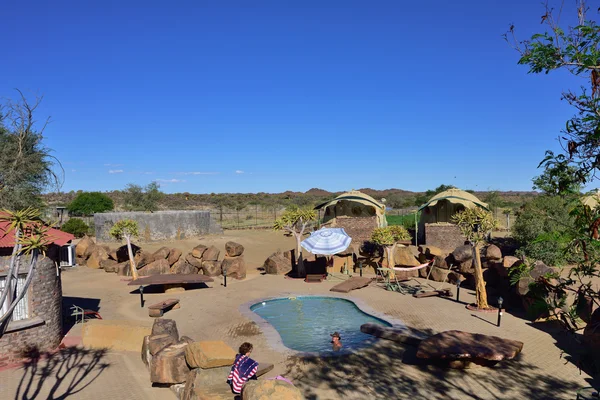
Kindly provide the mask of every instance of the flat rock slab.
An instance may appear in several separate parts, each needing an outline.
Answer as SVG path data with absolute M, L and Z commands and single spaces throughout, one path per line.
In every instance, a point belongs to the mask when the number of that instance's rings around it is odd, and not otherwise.
M 128 285 L 132 286 L 155 285 L 182 284 L 204 283 L 209 282 L 214 282 L 213 278 L 204 275 L 196 274 L 162 274 L 160 275 L 155 275 L 139 278 L 136 280 L 132 280 Z
M 193 368 L 202 368 L 206 369 L 227 366 L 231 367 L 235 360 L 236 352 L 223 341 L 202 341 L 189 344 L 185 352 L 185 357 L 189 366 Z
M 116 351 L 131 351 L 140 352 L 140 345 L 144 342 L 144 337 L 151 334 L 151 326 L 146 322 L 142 322 L 126 320 L 90 320 L 83 325 L 82 338 L 82 344 L 86 347 L 97 349 L 110 348 Z
M 417 331 L 410 328 L 402 327 L 387 327 L 382 325 L 371 323 L 367 323 L 360 326 L 361 332 L 380 338 L 406 344 L 417 346 L 429 336 Z
M 455 330 L 440 333 L 422 341 L 418 348 L 417 357 L 423 359 L 436 360 L 448 362 L 450 368 L 469 368 L 472 364 L 485 365 L 491 365 L 499 361 L 507 359 L 512 359 L 520 353 L 523 347 L 523 343 L 519 341 L 511 340 L 498 337 L 464 332 Z
M 368 286 L 372 280 L 371 278 L 361 277 L 352 277 L 341 283 L 331 288 L 330 291 L 336 292 L 347 293 L 353 290 L 362 288 Z

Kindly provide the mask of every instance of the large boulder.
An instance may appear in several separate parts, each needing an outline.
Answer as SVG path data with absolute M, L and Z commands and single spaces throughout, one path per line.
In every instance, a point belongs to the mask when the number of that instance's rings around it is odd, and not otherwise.
M 236 352 L 223 341 L 202 341 L 189 344 L 185 351 L 185 358 L 188 364 L 192 368 L 201 368 L 206 369 L 227 366 L 231 366 L 235 360 Z
M 153 254 L 142 250 L 140 250 L 135 254 L 134 259 L 135 264 L 137 269 L 139 269 L 155 261 L 155 258 Z
M 456 261 L 461 263 L 470 260 L 472 260 L 473 256 L 472 249 L 471 245 L 464 245 L 457 247 L 452 253 L 452 255 Z
M 523 262 L 518 258 L 513 256 L 505 256 L 503 260 L 503 267 L 507 269 L 510 268 L 516 264 Z
M 409 271 L 395 271 L 396 278 L 400 281 L 406 281 L 419 276 L 419 270 L 411 270 Z
M 289 273 L 292 269 L 292 265 L 291 261 L 279 252 L 274 253 L 266 259 L 263 266 L 267 274 L 271 274 L 278 275 L 285 274 Z
M 173 264 L 170 269 L 170 273 L 173 274 L 182 274 L 186 275 L 191 274 L 197 274 L 198 272 L 198 268 L 189 263 L 184 259 L 180 259 L 180 260 Z
M 153 323 L 151 333 L 152 335 L 156 335 L 167 334 L 174 337 L 176 341 L 179 339 L 179 335 L 177 327 L 175 320 L 163 318 L 156 318 Z
M 168 262 L 165 258 L 161 258 L 145 266 L 138 270 L 138 274 L 141 276 L 148 276 L 153 275 L 166 274 L 170 273 L 170 266 Z
M 299 389 L 286 381 L 278 379 L 272 380 L 252 380 L 247 382 L 244 386 L 242 393 L 242 400 L 264 400 L 269 399 L 292 400 L 303 400 L 304 397 Z
M 102 247 L 98 246 L 94 246 L 92 251 L 86 263 L 87 267 L 91 268 L 96 269 L 102 268 L 101 264 L 103 260 L 104 261 L 109 259 L 108 252 Z
M 202 268 L 202 260 L 195 257 L 190 253 L 188 253 L 183 259 L 184 261 L 193 266 L 198 270 Z
M 395 265 L 403 267 L 407 267 L 418 266 L 419 262 L 413 254 L 409 247 L 401 246 L 396 246 L 394 250 L 394 254 L 393 254 Z
M 162 247 L 153 253 L 155 260 L 163 259 L 167 259 L 168 258 L 170 253 L 170 249 L 167 247 Z
M 232 241 L 228 241 L 225 245 L 226 254 L 230 257 L 234 257 L 241 256 L 244 251 L 244 246 L 238 243 Z
M 512 359 L 520 353 L 523 347 L 523 343 L 519 341 L 511 340 L 498 337 L 464 332 L 455 330 L 440 333 L 423 340 L 419 345 L 417 353 L 417 357 L 423 359 L 440 362 L 451 368 L 468 368 L 477 365 L 492 365 L 499 361 L 507 359 Z
M 129 260 L 129 254 L 128 250 L 127 245 L 123 245 L 117 249 L 115 253 L 113 258 L 117 260 L 119 263 L 124 262 Z M 141 247 L 137 246 L 137 245 L 132 243 L 131 245 L 132 249 L 132 253 L 134 257 L 137 253 L 141 251 Z
M 225 270 L 228 277 L 232 277 L 239 280 L 246 278 L 246 268 L 243 256 L 232 257 L 226 256 L 222 262 L 221 267 L 222 272 L 225 274 Z
M 174 344 L 178 342 L 177 338 L 173 337 L 172 335 L 166 334 L 161 334 L 159 335 L 152 335 L 150 336 L 147 344 L 149 353 L 153 356 L 165 348 Z
M 434 257 L 433 266 L 443 269 L 449 269 L 448 259 L 451 258 L 450 256 L 446 257 L 436 256 Z
M 443 282 L 446 280 L 447 276 L 449 273 L 448 269 L 440 268 L 432 265 L 429 276 L 431 280 L 433 280 L 437 282 Z
M 231 390 L 229 386 L 226 382 L 229 374 L 231 370 L 231 366 L 225 366 L 221 367 L 206 369 L 196 368 L 191 370 L 188 374 L 182 396 L 181 395 L 180 400 L 188 400 L 211 399 L 218 400 L 222 398 L 220 395 L 213 395 L 209 392 L 224 392 L 231 395 Z
M 171 248 L 169 254 L 168 259 L 169 265 L 173 266 L 179 260 L 182 255 L 182 251 L 180 249 L 176 248 Z
M 191 255 L 192 253 L 192 256 L 198 259 L 202 259 L 205 251 L 209 248 L 208 247 L 204 245 L 200 244 L 193 248 Z
M 485 256 L 487 259 L 492 260 L 498 260 L 502 259 L 502 253 L 499 247 L 495 245 L 491 244 L 486 248 Z
M 89 237 L 86 234 L 78 243 L 76 246 L 75 253 L 76 253 L 76 257 L 85 257 L 87 250 L 91 245 L 95 245 L 94 240 Z
M 210 276 L 212 277 L 221 275 L 222 271 L 221 266 L 221 262 L 217 261 L 203 261 L 201 267 L 201 272 L 203 275 Z
M 150 365 L 150 379 L 152 383 L 169 384 L 173 384 L 185 382 L 187 376 L 190 370 L 186 362 L 185 353 L 188 344 L 184 343 L 178 343 L 165 348 L 152 357 Z
M 219 257 L 220 253 L 220 250 L 214 246 L 211 246 L 203 253 L 202 258 L 205 261 L 217 261 Z

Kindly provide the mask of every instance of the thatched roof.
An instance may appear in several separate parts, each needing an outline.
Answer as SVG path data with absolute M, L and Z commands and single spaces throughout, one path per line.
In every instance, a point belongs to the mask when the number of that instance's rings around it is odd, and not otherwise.
M 419 211 L 429 206 L 435 206 L 438 202 L 442 200 L 446 200 L 452 203 L 457 204 L 461 204 L 467 208 L 472 208 L 476 206 L 489 210 L 488 204 L 483 202 L 476 197 L 472 194 L 465 191 L 458 189 L 454 188 L 442 192 L 437 194 L 431 198 L 428 202 L 420 206 Z
M 377 214 L 384 214 L 385 210 L 385 205 L 379 202 L 370 196 L 358 191 L 350 191 L 340 195 L 334 199 L 330 201 L 318 205 L 314 208 L 316 210 L 329 207 L 334 205 L 339 202 L 344 200 L 348 201 L 357 202 L 375 208 Z

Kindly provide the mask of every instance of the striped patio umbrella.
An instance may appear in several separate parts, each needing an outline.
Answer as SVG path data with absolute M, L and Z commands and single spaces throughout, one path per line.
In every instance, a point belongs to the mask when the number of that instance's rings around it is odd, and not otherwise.
M 308 238 L 301 242 L 301 246 L 308 251 L 317 255 L 331 255 L 339 253 L 347 249 L 351 243 L 352 239 L 345 231 L 343 228 L 323 228 L 312 233 Z

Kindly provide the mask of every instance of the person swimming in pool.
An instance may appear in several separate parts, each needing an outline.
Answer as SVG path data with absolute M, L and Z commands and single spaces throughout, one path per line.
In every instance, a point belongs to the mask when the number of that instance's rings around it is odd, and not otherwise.
M 333 351 L 339 351 L 342 347 L 341 337 L 339 333 L 337 331 L 330 335 L 332 338 L 331 342 Z

